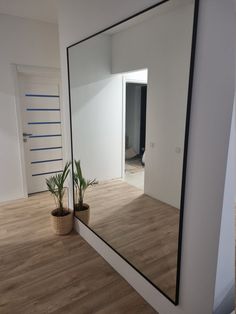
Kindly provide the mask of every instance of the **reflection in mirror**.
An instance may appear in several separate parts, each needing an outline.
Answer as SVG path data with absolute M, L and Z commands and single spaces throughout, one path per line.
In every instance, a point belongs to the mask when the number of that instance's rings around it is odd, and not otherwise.
M 81 161 L 80 167 L 74 167 L 77 192 L 75 196 L 75 215 L 122 256 L 155 286 L 171 300 L 176 303 L 178 294 L 177 277 L 179 224 L 181 207 L 182 178 L 188 90 L 194 9 L 194 1 L 174 0 L 165 3 L 68 48 L 72 128 L 73 152 L 74 160 Z M 86 185 L 87 179 L 99 181 L 90 184 Z

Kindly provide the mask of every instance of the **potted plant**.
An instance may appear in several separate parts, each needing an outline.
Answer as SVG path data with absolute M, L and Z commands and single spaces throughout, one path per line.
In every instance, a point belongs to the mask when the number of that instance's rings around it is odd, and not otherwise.
M 90 208 L 88 204 L 84 203 L 84 198 L 85 192 L 89 186 L 91 186 L 97 183 L 96 179 L 91 180 L 87 180 L 84 178 L 82 173 L 80 160 L 76 160 L 74 161 L 75 167 L 73 175 L 73 178 L 75 190 L 75 206 L 74 204 L 75 210 L 75 215 L 86 224 L 90 223 L 89 222 L 90 214 Z
M 69 166 L 70 168 L 70 162 L 67 162 L 63 170 L 63 172 L 50 177 L 49 179 L 46 179 L 46 182 L 48 189 L 55 199 L 56 207 L 51 213 L 52 226 L 54 230 L 54 232 L 58 235 L 64 235 L 70 233 L 72 229 L 72 221 L 73 223 L 72 215 L 71 211 L 67 208 L 65 208 L 63 204 L 63 200 L 65 193 L 65 189 L 64 185 L 70 171 Z

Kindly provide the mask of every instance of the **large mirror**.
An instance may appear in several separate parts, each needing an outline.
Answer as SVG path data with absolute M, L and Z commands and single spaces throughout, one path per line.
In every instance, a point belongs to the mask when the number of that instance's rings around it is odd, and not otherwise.
M 68 58 L 70 105 L 72 130 L 75 216 L 85 224 L 138 271 L 153 285 L 175 304 L 178 304 L 178 296 L 180 275 L 181 240 L 184 203 L 184 188 L 187 153 L 187 144 L 191 94 L 191 83 L 193 67 L 197 1 L 189 0 L 168 0 L 156 5 L 132 17 L 67 48 Z

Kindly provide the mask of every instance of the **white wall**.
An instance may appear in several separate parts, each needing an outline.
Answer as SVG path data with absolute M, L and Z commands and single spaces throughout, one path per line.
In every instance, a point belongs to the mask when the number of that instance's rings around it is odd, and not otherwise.
M 126 82 L 142 83 L 147 84 L 148 80 L 148 70 L 146 69 L 142 69 L 144 70 L 140 70 L 132 72 L 124 73 L 124 75 L 123 76 Z
M 51 67 L 59 67 L 59 54 L 57 26 L 53 24 L 43 23 L 36 21 L 4 15 L 0 15 L 0 40 L 1 44 L 0 55 L 0 143 L 1 147 L 0 152 L 0 173 L 1 177 L 0 184 L 0 202 L 19 198 L 23 196 L 23 187 L 20 160 L 20 155 L 16 109 L 15 95 L 14 76 L 11 64 L 17 64 L 38 66 Z
M 71 96 L 72 114 L 73 150 L 74 158 L 81 161 L 83 172 L 86 178 L 95 178 L 100 181 L 121 178 L 122 174 L 122 75 L 111 75 L 111 38 L 107 35 L 101 35 L 70 49 Z
M 178 7 L 168 11 L 161 15 L 155 15 L 141 23 L 114 34 L 112 37 L 112 49 L 113 53 L 112 64 L 113 73 L 136 70 L 142 68 L 148 68 L 147 108 L 146 127 L 145 175 L 144 192 L 149 195 L 173 206 L 179 209 L 181 192 L 183 155 L 187 101 L 189 70 L 191 47 L 193 12 L 193 4 Z M 162 6 L 168 6 L 168 3 Z
M 213 310 L 215 285 L 221 218 L 228 147 L 234 92 L 234 45 L 235 31 L 233 2 L 229 0 L 206 0 L 201 2 L 199 17 L 199 28 L 196 55 L 196 63 L 193 90 L 192 108 L 189 145 L 183 233 L 180 293 L 180 303 L 177 307 L 172 304 L 161 294 L 136 273 L 132 273 L 132 284 L 160 313 L 171 314 L 211 314 Z M 127 0 L 123 2 L 115 0 L 59 0 L 59 15 L 60 45 L 64 100 L 66 111 L 66 115 L 68 119 L 68 99 L 66 53 L 66 46 L 84 38 L 156 2 L 148 0 Z M 103 245 L 103 256 L 108 259 L 109 251 L 103 242 L 87 229 L 83 236 L 92 243 L 99 252 Z M 129 280 L 129 269 L 127 265 L 119 262 L 119 257 L 113 256 L 113 264 L 117 261 L 117 269 Z M 70 151 L 68 127 L 68 151 Z
M 234 120 L 234 130 L 233 130 L 235 133 L 235 160 L 234 173 L 235 183 L 234 181 L 235 185 L 235 192 L 234 203 L 236 206 L 236 93 L 235 95 L 234 110 L 233 118 Z M 236 87 L 235 90 L 236 92 Z M 235 68 L 236 70 L 236 67 Z
M 234 202 L 235 182 L 235 176 L 233 175 L 235 172 L 235 161 L 236 157 L 235 152 L 235 118 L 233 113 L 232 120 L 228 158 L 226 176 L 226 181 L 224 191 L 224 198 L 222 214 L 221 225 L 220 238 L 218 256 L 217 272 L 215 288 L 214 314 L 227 314 L 232 312 L 235 298 L 235 282 L 234 278 L 235 266 L 235 217 L 235 206 Z

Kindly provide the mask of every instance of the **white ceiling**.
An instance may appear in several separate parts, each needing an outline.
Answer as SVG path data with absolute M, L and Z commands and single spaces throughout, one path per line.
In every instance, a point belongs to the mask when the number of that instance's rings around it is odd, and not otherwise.
M 57 23 L 57 8 L 56 4 L 57 0 L 0 0 L 0 14 L 6 14 L 20 17 L 33 19 L 42 21 L 44 22 Z
M 56 23 L 57 23 L 57 0 L 0 0 L 0 14 L 6 14 L 20 17 L 33 19 L 45 22 Z M 235 4 L 235 8 L 236 6 L 236 0 L 233 0 Z

